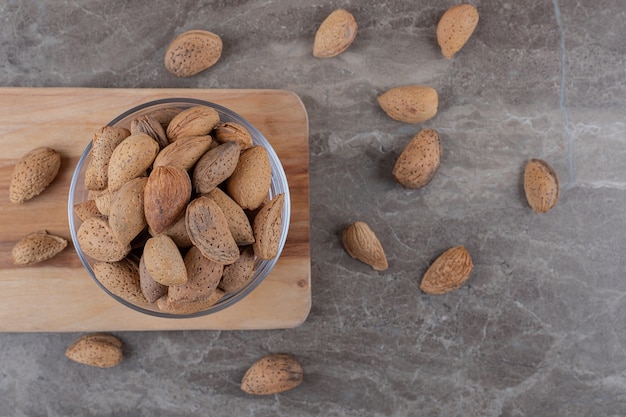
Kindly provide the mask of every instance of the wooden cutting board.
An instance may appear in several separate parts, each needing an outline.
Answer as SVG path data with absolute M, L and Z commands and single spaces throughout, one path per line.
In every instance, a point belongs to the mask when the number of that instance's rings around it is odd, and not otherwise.
M 0 332 L 37 332 L 210 329 L 219 330 L 292 328 L 306 320 L 311 305 L 310 273 L 308 149 L 308 121 L 306 111 L 299 97 L 288 91 L 274 90 L 159 89 L 26 88 L 0 88 Z M 183 97 L 201 99 L 222 105 L 240 114 L 260 130 L 271 143 L 283 164 L 288 179 L 292 203 L 290 228 L 283 252 L 274 269 L 261 285 L 239 303 L 210 316 L 184 319 L 155 318 L 132 310 L 118 303 L 101 290 L 85 271 L 72 246 L 67 215 L 68 190 L 75 165 L 96 130 L 126 110 L 148 101 L 171 97 Z M 8 191 L 14 165 L 24 153 L 38 146 L 52 147 L 62 153 L 62 167 L 53 184 L 39 196 L 21 205 L 9 202 Z M 28 267 L 16 267 L 12 262 L 10 253 L 14 244 L 26 234 L 42 229 L 64 237 L 71 243 L 64 251 L 48 261 Z

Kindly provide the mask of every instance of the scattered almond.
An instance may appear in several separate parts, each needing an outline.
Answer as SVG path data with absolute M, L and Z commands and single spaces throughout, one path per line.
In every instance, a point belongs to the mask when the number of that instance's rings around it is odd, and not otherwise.
M 189 77 L 194 75 L 213 66 L 221 57 L 223 45 L 221 38 L 216 34 L 208 31 L 200 30 L 192 30 L 184 33 L 175 38 L 167 48 L 164 59 L 164 63 L 167 70 L 174 75 L 178 77 Z
M 416 134 L 402 152 L 397 160 L 393 169 L 393 175 L 398 182 L 405 187 L 410 188 L 419 188 L 424 186 L 429 183 L 440 166 L 441 158 L 441 147 L 439 135 L 437 131 L 433 129 L 425 129 Z
M 450 249 L 443 253 L 428 269 L 423 277 L 419 288 L 425 293 L 436 295 L 448 293 L 462 286 L 468 279 L 474 267 L 469 252 L 462 246 L 458 246 Z
M 91 366 L 102 368 L 109 368 L 115 366 L 121 362 L 123 358 L 122 343 L 119 339 L 111 335 L 102 333 L 96 333 L 83 336 L 77 340 L 70 346 L 66 349 L 65 356 L 75 362 Z
M 380 271 L 385 271 L 388 267 L 388 262 L 381 244 L 375 234 L 367 224 L 360 221 L 358 221 L 344 229 L 342 236 L 343 244 L 349 255 L 369 265 L 374 269 Z
M 463 47 L 472 35 L 479 21 L 479 14 L 475 7 L 469 4 L 460 4 L 451 7 L 443 14 L 437 26 L 436 33 L 438 43 L 444 56 L 449 59 Z
M 61 163 L 61 155 L 53 149 L 46 147 L 40 147 L 32 150 L 21 157 L 14 168 L 9 188 L 9 196 L 12 203 L 19 204 L 23 203 L 38 195 L 42 192 L 51 184 L 58 174 Z
M 337 9 L 330 14 L 321 24 L 318 29 L 315 36 L 313 48 L 313 56 L 321 58 L 328 58 L 336 56 L 345 51 L 353 42 L 356 36 L 358 25 L 353 15 L 345 9 Z
M 61 237 L 50 234 L 46 230 L 42 230 L 27 235 L 15 244 L 12 250 L 12 259 L 15 265 L 29 265 L 41 262 L 50 259 L 63 250 L 67 245 L 67 240 Z
M 526 197 L 529 204 L 537 213 L 545 213 L 552 209 L 557 203 L 559 196 L 559 182 L 556 173 L 548 163 L 539 159 L 532 159 L 526 164 L 524 175 L 524 188 Z
M 380 95 L 377 100 L 380 106 L 387 115 L 396 120 L 407 123 L 420 123 L 430 119 L 436 115 L 438 107 L 438 93 L 434 88 L 426 86 L 416 85 L 407 85 L 393 88 Z
M 293 355 L 281 353 L 274 353 L 266 356 L 260 359 L 249 368 L 243 377 L 241 384 L 241 390 L 249 394 L 258 395 L 269 395 L 284 392 L 293 389 L 302 383 L 304 372 L 301 365 Z

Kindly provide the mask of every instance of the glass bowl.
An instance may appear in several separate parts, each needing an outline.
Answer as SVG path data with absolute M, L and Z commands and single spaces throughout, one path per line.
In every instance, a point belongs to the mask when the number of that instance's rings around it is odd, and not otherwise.
M 91 158 L 92 141 L 87 146 L 79 160 L 72 177 L 68 200 L 68 216 L 71 235 L 74 246 L 81 261 L 88 273 L 100 288 L 119 303 L 136 311 L 153 316 L 167 318 L 186 318 L 204 316 L 220 311 L 240 301 L 256 288 L 269 274 L 277 262 L 286 241 L 290 220 L 290 196 L 287 179 L 281 163 L 275 151 L 262 133 L 242 117 L 234 112 L 220 105 L 202 100 L 187 98 L 168 98 L 148 102 L 127 110 L 110 122 L 108 126 L 115 126 L 124 127 L 130 130 L 132 120 L 160 109 L 174 107 L 184 109 L 198 105 L 208 106 L 216 110 L 220 117 L 220 122 L 235 122 L 245 127 L 251 135 L 254 144 L 263 146 L 268 152 L 272 174 L 270 189 L 268 195 L 270 199 L 279 194 L 284 192 L 284 201 L 279 248 L 277 256 L 270 260 L 256 260 L 254 275 L 246 286 L 239 291 L 225 294 L 218 302 L 205 310 L 189 314 L 175 314 L 164 312 L 158 309 L 156 305 L 136 304 L 114 294 L 99 281 L 94 273 L 92 266 L 96 261 L 85 254 L 81 249 L 77 234 L 81 221 L 75 214 L 73 209 L 76 204 L 86 201 L 89 192 L 85 187 L 85 172 Z

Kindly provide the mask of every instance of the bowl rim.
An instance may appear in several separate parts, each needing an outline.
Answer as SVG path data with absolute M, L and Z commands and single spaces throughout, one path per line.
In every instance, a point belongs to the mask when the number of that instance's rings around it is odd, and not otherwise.
M 93 270 L 81 248 L 77 238 L 76 217 L 73 209 L 76 189 L 83 166 L 90 157 L 93 141 L 89 141 L 85 149 L 82 153 L 72 175 L 68 196 L 68 220 L 71 236 L 75 250 L 83 266 L 89 274 L 93 281 L 112 298 L 130 309 L 153 317 L 179 319 L 202 317 L 216 313 L 230 307 L 245 298 L 267 278 L 280 258 L 288 235 L 290 224 L 291 206 L 289 186 L 283 165 L 271 144 L 263 134 L 244 117 L 228 108 L 213 102 L 199 99 L 182 97 L 173 97 L 148 101 L 133 107 L 114 118 L 105 126 L 113 126 L 123 120 L 136 113 L 151 107 L 170 104 L 191 107 L 195 105 L 203 105 L 211 107 L 246 127 L 250 133 L 255 144 L 261 144 L 266 150 L 272 163 L 272 183 L 276 181 L 284 186 L 285 202 L 284 200 L 282 230 L 277 256 L 270 260 L 257 260 L 255 267 L 255 277 L 242 289 L 236 292 L 226 294 L 215 304 L 204 310 L 188 314 L 176 314 L 145 308 L 129 301 L 113 293 L 97 279 Z M 260 263 L 263 269 L 261 273 L 257 275 Z M 275 197 L 270 186 L 270 198 Z

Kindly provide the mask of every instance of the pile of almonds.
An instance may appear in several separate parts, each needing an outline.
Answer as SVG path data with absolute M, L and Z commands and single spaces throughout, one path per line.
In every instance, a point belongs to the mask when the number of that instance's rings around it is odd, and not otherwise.
M 221 122 L 218 112 L 211 107 L 199 105 L 183 109 L 165 107 L 131 121 L 130 130 L 116 126 L 105 126 L 94 134 L 90 161 L 85 172 L 85 188 L 90 191 L 87 200 L 75 205 L 74 210 L 82 222 L 77 231 L 77 240 L 84 254 L 95 260 L 92 267 L 97 279 L 112 293 L 130 302 L 144 307 L 153 306 L 164 312 L 175 314 L 191 314 L 205 310 L 220 300 L 225 294 L 241 290 L 253 277 L 256 260 L 273 259 L 278 254 L 285 194 L 279 194 L 268 200 L 271 181 L 271 167 L 267 151 L 263 146 L 254 144 L 251 135 L 241 123 Z

